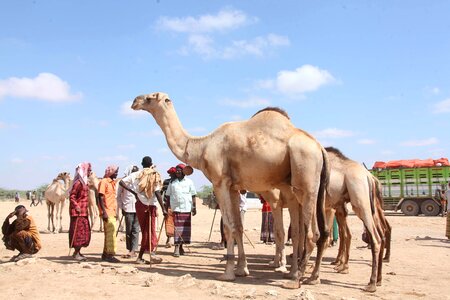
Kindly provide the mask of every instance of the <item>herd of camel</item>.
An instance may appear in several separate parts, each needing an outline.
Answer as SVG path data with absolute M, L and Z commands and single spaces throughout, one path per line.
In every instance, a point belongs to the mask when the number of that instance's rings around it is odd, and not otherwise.
M 207 136 L 193 137 L 183 128 L 168 94 L 159 92 L 136 97 L 132 105 L 133 110 L 145 110 L 151 114 L 164 133 L 168 145 L 177 159 L 203 172 L 212 184 L 223 218 L 226 240 L 237 242 L 238 258 L 235 266 L 234 243 L 227 243 L 227 251 L 225 272 L 219 276 L 218 280 L 231 281 L 237 276 L 249 275 L 243 243 L 243 229 L 239 209 L 239 190 L 247 190 L 262 195 L 270 204 L 273 211 L 276 248 L 274 262 L 277 271 L 282 271 L 289 280 L 282 285 L 287 288 L 299 288 L 302 282 L 313 284 L 320 283 L 320 266 L 328 240 L 329 230 L 335 215 L 339 225 L 340 244 L 335 269 L 342 273 L 348 273 L 348 268 L 351 234 L 346 221 L 347 214 L 346 203 L 350 202 L 354 212 L 363 221 L 372 253 L 372 267 L 369 283 L 363 290 L 374 293 L 382 281 L 382 261 L 389 261 L 390 253 L 391 227 L 385 217 L 382 206 L 383 201 L 378 180 L 362 165 L 346 157 L 337 149 L 331 147 L 325 148 L 311 135 L 293 125 L 286 112 L 278 108 L 270 107 L 259 111 L 248 120 L 225 123 Z M 70 184 L 69 173 L 61 173 L 46 190 L 45 195 L 49 209 L 49 231 L 54 207 L 56 206 L 56 228 L 53 222 L 53 230 L 59 230 L 61 225 L 61 210 L 58 205 L 65 202 L 56 200 L 59 190 L 67 189 Z M 282 212 L 284 207 L 289 209 L 293 251 L 291 269 L 287 272 L 284 244 L 285 236 Z M 310 277 L 303 281 L 307 263 L 315 247 L 317 251 L 314 267 Z M 98 180 L 94 175 L 89 178 L 91 208 L 95 210 L 95 188 Z M 91 212 L 91 220 L 95 223 L 95 211 Z

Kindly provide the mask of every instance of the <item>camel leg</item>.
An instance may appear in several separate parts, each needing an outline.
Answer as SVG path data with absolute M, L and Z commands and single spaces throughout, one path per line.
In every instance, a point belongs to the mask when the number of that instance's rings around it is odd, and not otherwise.
M 214 186 L 222 215 L 227 243 L 227 251 L 225 272 L 217 278 L 220 280 L 227 281 L 233 281 L 236 275 L 240 276 L 246 276 L 249 274 L 243 246 L 243 230 L 239 208 L 239 195 L 238 191 L 231 190 L 224 184 Z M 238 264 L 235 276 L 234 270 L 234 241 L 236 240 L 238 247 Z
M 272 209 L 273 216 L 274 222 L 274 228 L 276 249 L 274 259 L 269 265 L 275 267 L 275 271 L 285 273 L 287 272 L 286 263 L 285 247 L 284 242 L 285 237 L 283 221 L 283 216 L 281 194 L 279 190 L 270 190 L 272 191 L 261 193 L 261 194 L 266 201 L 268 201 Z
M 377 286 L 381 286 L 382 284 L 382 275 L 383 249 L 385 248 L 385 244 L 386 242 L 384 234 L 384 230 L 382 227 L 382 226 L 378 220 L 377 221 L 377 226 L 376 226 L 378 233 L 381 237 L 380 249 L 379 254 L 378 261 L 377 280 L 376 284 Z
M 55 218 L 55 226 L 54 233 L 58 233 L 60 232 L 60 228 L 61 224 L 59 223 L 60 217 L 60 204 L 58 201 L 56 204 L 55 202 L 55 207 L 54 214 L 53 214 Z
M 65 199 L 64 199 L 60 202 L 59 219 L 59 232 L 62 232 L 63 228 L 62 227 L 62 214 L 65 204 Z
M 285 288 L 292 289 L 296 289 L 300 287 L 298 268 L 299 247 L 300 233 L 300 219 L 299 221 L 300 205 L 296 202 L 294 203 L 290 203 L 289 209 L 290 219 L 292 244 L 293 248 L 292 258 L 290 272 L 284 275 L 285 279 L 292 279 L 282 285 Z
M 391 240 L 392 228 L 390 224 L 389 224 L 387 220 L 385 220 L 385 240 L 386 238 L 385 247 L 386 251 L 383 260 L 384 262 L 388 262 L 390 261 L 391 245 Z
M 339 263 L 336 267 L 335 270 L 340 273 L 344 274 L 348 274 L 348 270 L 349 268 L 348 264 L 349 260 L 349 254 L 351 242 L 352 235 L 347 223 L 347 217 L 348 213 L 344 207 L 336 209 L 336 216 L 339 228 L 340 236 L 342 233 L 340 244 L 339 253 L 338 255 L 339 259 Z

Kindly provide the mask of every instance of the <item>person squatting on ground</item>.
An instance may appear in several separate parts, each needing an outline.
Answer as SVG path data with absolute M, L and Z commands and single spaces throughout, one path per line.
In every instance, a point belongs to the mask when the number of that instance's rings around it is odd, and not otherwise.
M 196 204 L 195 200 L 196 194 L 196 189 L 191 179 L 187 178 L 183 172 L 183 168 L 187 167 L 183 164 L 178 164 L 176 167 L 176 179 L 170 183 L 166 192 L 166 195 L 170 197 L 170 206 L 173 212 L 175 231 L 174 241 L 175 245 L 175 249 L 173 254 L 174 258 L 184 254 L 183 244 L 190 244 L 191 240 L 191 215 L 196 216 Z
M 117 207 L 116 196 L 116 186 L 115 179 L 117 178 L 119 167 L 114 165 L 111 165 L 106 168 L 103 178 L 100 180 L 98 188 L 99 202 L 99 213 L 102 217 L 104 224 L 104 247 L 102 256 L 102 260 L 114 263 L 121 262 L 115 256 L 117 247 L 116 234 L 116 218 L 117 220 L 116 211 Z
M 11 261 L 18 261 L 25 258 L 28 258 L 37 253 L 42 248 L 41 244 L 39 232 L 32 217 L 27 214 L 27 209 L 22 205 L 18 205 L 6 218 L 2 226 L 3 241 L 5 245 L 6 249 L 14 251 L 14 250 L 18 250 L 19 254 L 11 258 Z M 16 219 L 10 225 L 9 220 L 16 215 Z
M 262 214 L 261 231 L 260 240 L 264 243 L 268 244 L 272 244 L 274 243 L 273 222 L 273 217 L 271 208 L 268 202 L 261 196 L 260 195 L 260 200 L 263 205 L 262 206 Z
M 172 181 L 176 179 L 176 167 L 172 167 L 167 170 L 168 175 L 169 174 L 170 178 L 164 180 L 163 185 L 162 191 L 164 204 L 167 212 L 167 214 L 165 217 L 165 230 L 167 239 L 166 242 L 166 248 L 171 248 L 172 244 L 171 243 L 171 238 L 174 237 L 174 228 L 173 213 L 170 207 L 170 197 L 166 195 L 166 192 L 169 185 Z
M 161 190 L 162 184 L 160 175 L 149 156 L 145 156 L 142 160 L 142 165 L 143 169 L 137 172 L 131 174 L 120 181 L 119 185 L 134 195 L 137 201 L 135 205 L 137 217 L 140 225 L 142 235 L 140 251 L 136 263 L 141 264 L 145 264 L 146 262 L 143 258 L 143 254 L 150 251 L 151 263 L 159 263 L 163 260 L 153 252 L 157 245 L 156 225 L 157 209 L 156 203 L 159 203 L 165 216 L 167 213 L 162 202 Z M 149 234 L 151 231 L 151 241 L 149 241 Z M 150 225 L 149 219 L 151 219 L 151 223 Z
M 125 189 L 120 184 L 117 188 L 117 205 L 119 210 L 122 210 L 122 214 L 125 219 L 126 243 L 126 247 L 129 252 L 121 257 L 125 258 L 135 258 L 138 247 L 140 226 L 137 216 L 135 207 L 136 199 L 135 195 L 129 191 Z M 132 165 L 127 167 L 124 173 L 125 177 L 126 177 L 135 172 L 139 171 L 139 167 Z
M 87 259 L 80 251 L 82 247 L 86 247 L 90 244 L 91 234 L 91 230 L 88 215 L 88 208 L 89 202 L 88 198 L 89 188 L 87 183 L 88 177 L 91 173 L 91 164 L 87 162 L 83 162 L 76 166 L 75 175 L 72 186 L 69 191 L 69 212 L 70 216 L 69 239 L 69 247 L 74 249 L 73 258 L 78 261 L 83 261 Z

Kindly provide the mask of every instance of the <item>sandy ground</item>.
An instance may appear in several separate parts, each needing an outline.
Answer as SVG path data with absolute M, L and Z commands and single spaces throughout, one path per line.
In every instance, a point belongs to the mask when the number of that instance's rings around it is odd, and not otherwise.
M 163 232 L 158 252 L 164 263 L 150 267 L 137 265 L 130 259 L 123 259 L 121 264 L 102 263 L 100 259 L 103 246 L 103 233 L 94 231 L 90 245 L 84 252 L 89 260 L 85 263 L 74 262 L 68 255 L 68 210 L 66 205 L 63 216 L 63 233 L 53 234 L 47 232 L 47 216 L 46 207 L 41 205 L 29 209 L 41 232 L 43 248 L 34 259 L 17 264 L 8 262 L 14 253 L 5 249 L 4 244 L 0 245 L 0 287 L 2 299 L 117 299 L 131 298 L 136 299 L 215 299 L 219 298 L 244 299 L 300 299 L 300 295 L 305 292 L 316 299 L 450 299 L 449 287 L 450 279 L 450 242 L 445 237 L 445 217 L 407 217 L 392 213 L 387 214 L 393 228 L 392 261 L 383 265 L 383 285 L 372 295 L 360 290 L 367 284 L 370 273 L 370 252 L 361 240 L 362 223 L 353 214 L 349 218 L 353 236 L 350 258 L 350 274 L 337 274 L 330 264 L 337 253 L 337 247 L 329 248 L 326 253 L 321 275 L 322 283 L 314 286 L 304 285 L 299 290 L 287 290 L 280 287 L 284 281 L 282 274 L 276 273 L 268 266 L 274 251 L 274 246 L 259 243 L 259 231 L 261 220 L 261 210 L 254 209 L 247 212 L 245 219 L 246 234 L 253 243 L 255 248 L 246 240 L 245 245 L 249 266 L 250 276 L 243 278 L 237 278 L 235 282 L 216 282 L 215 277 L 223 272 L 225 263 L 220 261 L 225 251 L 211 250 L 211 246 L 220 240 L 219 226 L 220 214 L 218 210 L 214 223 L 211 242 L 207 242 L 215 210 L 202 206 L 193 220 L 193 242 L 187 255 L 180 258 L 171 257 L 173 249 L 164 248 L 165 236 Z M 0 215 L 2 219 L 16 206 L 15 202 L 0 202 Z M 119 233 L 118 255 L 126 253 L 124 233 Z M 286 211 L 285 220 L 287 225 L 288 215 Z M 28 208 L 30 202 L 23 202 Z M 289 245 L 287 251 L 291 252 Z

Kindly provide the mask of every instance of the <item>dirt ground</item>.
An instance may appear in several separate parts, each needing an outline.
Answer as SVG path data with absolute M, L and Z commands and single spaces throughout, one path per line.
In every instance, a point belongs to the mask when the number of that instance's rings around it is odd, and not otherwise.
M 82 252 L 89 258 L 85 263 L 74 262 L 68 255 L 68 210 L 66 205 L 63 215 L 63 233 L 53 234 L 47 232 L 47 211 L 45 206 L 29 207 L 29 202 L 22 202 L 30 211 L 40 230 L 43 247 L 36 257 L 19 263 L 8 262 L 15 253 L 0 245 L 0 288 L 3 299 L 123 299 L 181 299 L 215 299 L 219 298 L 242 299 L 299 299 L 305 294 L 311 298 L 322 299 L 450 299 L 449 287 L 450 279 L 450 241 L 445 238 L 445 217 L 407 217 L 394 213 L 388 213 L 388 219 L 393 227 L 393 237 L 391 262 L 383 265 L 383 284 L 373 295 L 362 291 L 370 278 L 370 252 L 361 240 L 362 222 L 352 214 L 349 219 L 353 235 L 350 257 L 350 274 L 337 274 L 330 263 L 337 254 L 337 247 L 332 247 L 326 252 L 321 274 L 322 283 L 314 286 L 304 285 L 299 290 L 287 290 L 280 287 L 284 281 L 282 274 L 274 272 L 268 264 L 274 252 L 274 246 L 262 244 L 259 240 L 261 213 L 258 209 L 249 210 L 245 217 L 246 233 L 254 247 L 246 239 L 245 246 L 251 276 L 243 278 L 237 278 L 235 282 L 220 282 L 214 278 L 223 272 L 225 263 L 220 261 L 225 251 L 211 250 L 212 245 L 220 240 L 219 226 L 220 210 L 216 214 L 211 241 L 207 242 L 215 210 L 202 206 L 193 220 L 193 242 L 187 255 L 177 258 L 171 256 L 173 249 L 164 248 L 165 236 L 163 231 L 157 254 L 164 259 L 161 264 L 149 266 L 136 265 L 132 259 L 123 259 L 121 264 L 103 263 L 100 258 L 103 247 L 103 233 L 94 231 L 90 246 Z M 16 206 L 15 202 L 0 202 L 0 216 L 2 220 Z M 118 242 L 118 255 L 125 254 L 125 237 L 121 231 Z M 285 211 L 285 226 L 289 220 Z M 289 245 L 286 252 L 292 253 Z

